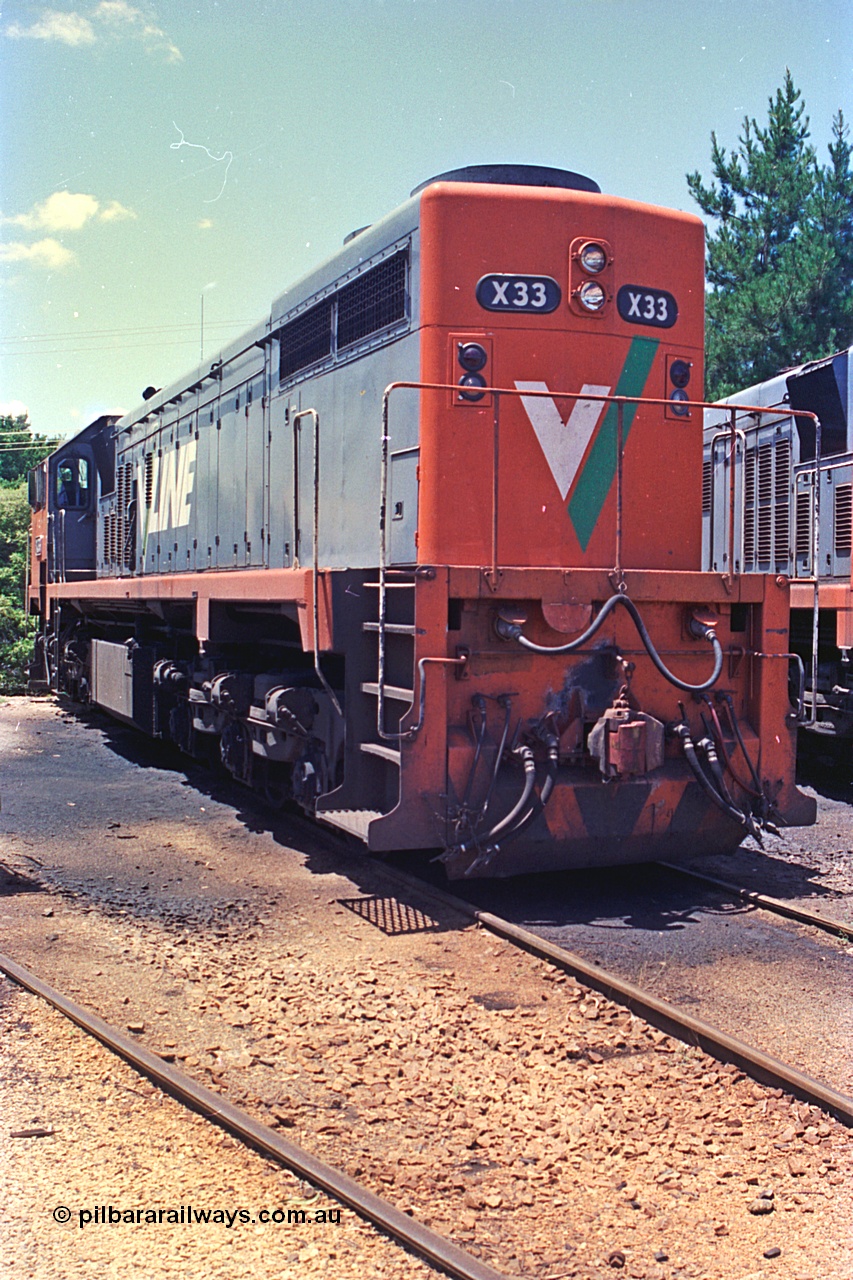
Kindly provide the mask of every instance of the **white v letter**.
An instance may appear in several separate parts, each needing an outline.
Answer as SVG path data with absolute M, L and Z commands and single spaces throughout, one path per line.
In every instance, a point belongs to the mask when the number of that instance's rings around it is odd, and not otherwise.
M 604 402 L 580 399 L 575 400 L 567 421 L 563 422 L 556 404 L 552 398 L 544 396 L 521 396 L 521 402 L 533 427 L 563 499 L 567 497 L 591 438 L 602 415 L 607 407 Z M 545 382 L 516 382 L 515 387 L 520 391 L 549 391 Z M 609 395 L 611 387 L 583 384 L 580 392 L 596 395 Z

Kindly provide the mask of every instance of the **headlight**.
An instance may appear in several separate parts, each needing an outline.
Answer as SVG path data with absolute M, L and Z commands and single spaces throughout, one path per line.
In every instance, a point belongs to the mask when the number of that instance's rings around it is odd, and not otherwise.
M 599 283 L 590 281 L 583 284 L 578 291 L 577 295 L 582 305 L 591 312 L 597 312 L 604 306 L 606 299 L 605 291 Z
M 584 270 L 591 274 L 597 274 L 602 271 L 607 264 L 607 254 L 601 245 L 592 242 L 583 245 L 579 253 L 579 258 Z

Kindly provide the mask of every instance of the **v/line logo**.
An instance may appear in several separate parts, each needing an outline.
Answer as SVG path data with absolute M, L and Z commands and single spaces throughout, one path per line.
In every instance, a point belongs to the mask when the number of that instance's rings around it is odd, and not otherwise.
M 197 441 L 191 438 L 181 448 L 172 449 L 162 454 L 153 456 L 150 482 L 151 506 L 146 508 L 144 526 L 145 536 L 171 528 L 185 527 L 189 524 L 197 454 Z M 141 460 L 137 468 L 137 494 L 147 494 L 145 464 Z
M 551 396 L 522 396 L 521 400 L 564 501 L 568 498 L 567 511 L 582 551 L 586 551 L 616 473 L 617 408 L 614 403 L 577 399 L 565 423 L 555 401 Z M 623 447 L 627 442 L 637 409 L 637 400 L 642 396 L 659 344 L 657 340 L 636 337 L 631 342 L 613 394 L 627 400 L 623 410 Z M 583 384 L 580 395 L 610 395 L 610 386 Z M 515 382 L 518 391 L 549 391 L 545 382 Z

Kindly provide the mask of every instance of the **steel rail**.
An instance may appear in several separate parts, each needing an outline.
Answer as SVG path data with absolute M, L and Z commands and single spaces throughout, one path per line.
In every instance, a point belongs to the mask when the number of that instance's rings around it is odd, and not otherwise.
M 272 1130 L 112 1026 L 68 998 L 9 957 L 0 952 L 0 970 L 19 985 L 42 998 L 83 1029 L 167 1089 L 182 1102 L 280 1162 L 378 1226 L 382 1230 L 458 1280 L 509 1280 L 505 1275 L 368 1190 L 344 1173 L 276 1134 Z
M 719 888 L 755 905 L 767 910 L 847 939 L 853 938 L 853 923 L 846 924 L 836 919 L 793 906 L 783 901 L 686 867 L 660 860 L 659 866 Z
M 847 1126 L 853 1127 L 853 1098 L 786 1063 L 663 1000 L 557 944 L 489 912 L 479 910 L 468 902 L 397 869 L 381 867 L 382 873 L 444 906 L 455 910 L 500 937 L 564 970 L 665 1033 L 699 1048 L 718 1060 L 732 1063 L 753 1079 L 772 1088 L 779 1088 L 832 1114 Z

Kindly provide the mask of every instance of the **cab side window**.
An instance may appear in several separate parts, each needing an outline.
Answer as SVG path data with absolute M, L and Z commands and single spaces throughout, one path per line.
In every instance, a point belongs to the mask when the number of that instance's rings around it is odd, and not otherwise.
M 86 508 L 89 503 L 89 464 L 87 459 L 73 456 L 62 459 L 58 466 L 56 480 L 56 506 L 67 508 Z

